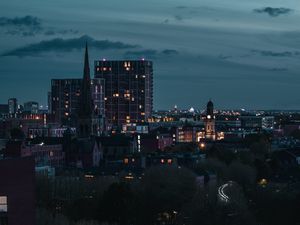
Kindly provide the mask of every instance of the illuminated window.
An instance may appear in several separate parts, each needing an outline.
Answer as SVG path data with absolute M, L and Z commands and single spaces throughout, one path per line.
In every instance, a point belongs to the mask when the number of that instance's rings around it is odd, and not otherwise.
M 7 196 L 0 196 L 0 213 L 3 212 L 7 212 L 7 207 L 8 209 L 7 204 Z
M 124 164 L 128 164 L 129 163 L 129 159 L 127 158 L 124 159 Z

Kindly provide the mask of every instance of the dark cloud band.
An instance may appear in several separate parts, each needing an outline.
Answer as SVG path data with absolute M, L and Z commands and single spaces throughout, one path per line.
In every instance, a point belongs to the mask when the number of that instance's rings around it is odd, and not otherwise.
M 0 26 L 19 26 L 36 27 L 40 27 L 41 25 L 41 20 L 38 18 L 33 16 L 27 15 L 28 16 L 20 17 L 11 18 L 5 17 L 0 17 Z
M 292 9 L 282 7 L 280 8 L 267 7 L 259 9 L 254 9 L 254 12 L 259 13 L 265 13 L 272 17 L 276 17 L 284 14 L 288 14 L 292 12 Z
M 45 41 L 42 41 L 38 43 L 29 45 L 19 48 L 4 53 L 0 56 L 19 56 L 17 57 L 36 56 L 42 54 L 40 53 L 53 52 L 65 52 L 69 51 L 82 49 L 84 47 L 84 43 L 87 41 L 90 47 L 104 50 L 113 49 L 127 49 L 139 47 L 137 45 L 133 45 L 127 44 L 120 42 L 114 42 L 107 40 L 96 40 L 86 35 L 77 38 L 67 39 L 57 38 Z

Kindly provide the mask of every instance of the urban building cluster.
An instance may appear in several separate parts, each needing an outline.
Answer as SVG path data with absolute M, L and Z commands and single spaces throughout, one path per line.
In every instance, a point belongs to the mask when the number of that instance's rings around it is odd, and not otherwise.
M 215 110 L 213 101 L 209 100 L 204 110 L 199 111 L 192 108 L 188 110 L 181 110 L 176 106 L 172 110 L 158 111 L 153 111 L 153 62 L 146 60 L 123 60 L 119 61 L 101 60 L 95 60 L 93 69 L 94 75 L 91 79 L 88 50 L 86 45 L 82 79 L 51 79 L 51 88 L 48 94 L 48 107 L 41 107 L 37 102 L 29 101 L 21 105 L 16 98 L 9 98 L 7 104 L 0 104 L 0 171 L 2 179 L 0 181 L 0 224 L 6 224 L 10 217 L 32 220 L 30 216 L 33 212 L 34 173 L 54 177 L 66 170 L 73 169 L 88 171 L 97 171 L 97 175 L 109 174 L 114 175 L 122 171 L 127 171 L 125 178 L 132 179 L 146 168 L 155 165 L 174 165 L 190 167 L 196 163 L 205 159 L 205 150 L 212 146 L 220 146 L 238 151 L 243 151 L 247 148 L 242 143 L 247 135 L 266 133 L 272 136 L 272 150 L 295 149 L 286 153 L 286 157 L 300 164 L 299 141 L 290 135 L 300 130 L 300 124 L 297 112 L 273 111 Z M 19 216 L 18 201 L 23 198 L 27 205 L 25 213 L 27 217 Z M 24 183 L 20 186 L 10 180 L 12 176 L 19 176 L 23 174 Z M 19 220 L 8 224 L 21 224 Z M 20 189 L 27 191 L 23 196 Z M 3 170 L 11 172 L 3 174 Z

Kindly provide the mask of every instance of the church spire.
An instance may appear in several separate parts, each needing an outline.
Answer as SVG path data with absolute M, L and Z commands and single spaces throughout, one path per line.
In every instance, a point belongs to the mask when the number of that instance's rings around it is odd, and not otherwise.
M 84 63 L 83 76 L 81 91 L 81 95 L 80 108 L 79 115 L 82 117 L 90 117 L 92 113 L 92 108 L 91 89 L 90 70 L 89 63 L 88 50 L 88 46 L 86 41 L 85 53 L 84 59 Z
M 88 46 L 86 41 L 85 53 L 84 64 L 84 75 L 83 79 L 86 80 L 90 80 L 90 72 L 89 61 L 88 50 Z

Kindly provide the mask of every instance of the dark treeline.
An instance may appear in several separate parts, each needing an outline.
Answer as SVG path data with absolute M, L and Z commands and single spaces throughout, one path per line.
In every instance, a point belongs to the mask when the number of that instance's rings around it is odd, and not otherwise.
M 267 136 L 254 136 L 247 139 L 245 144 L 249 147 L 250 151 L 237 151 L 226 149 L 221 149 L 215 146 L 207 150 L 207 159 L 189 169 L 171 165 L 158 166 L 147 169 L 142 176 L 131 177 L 126 179 L 124 175 L 117 177 L 64 176 L 53 178 L 37 177 L 37 225 L 102 225 L 106 224 L 127 225 L 181 224 L 194 225 L 228 224 L 237 225 L 265 225 L 300 224 L 298 209 L 300 201 L 300 186 L 298 182 L 288 182 L 284 183 L 272 182 L 272 178 L 290 172 L 282 169 L 272 156 Z M 218 187 L 229 182 L 231 184 L 227 191 L 230 200 L 226 203 L 220 199 Z M 199 182 L 203 174 L 206 182 Z M 266 179 L 269 183 L 261 183 L 262 179 Z M 299 168 L 294 174 L 299 175 Z

